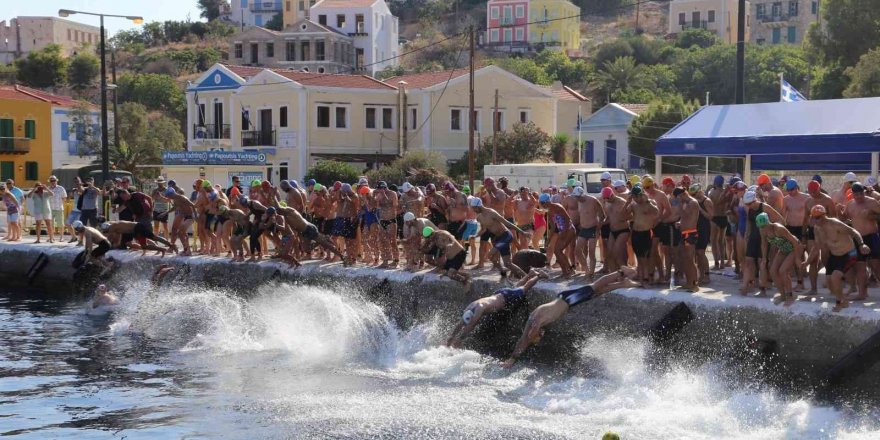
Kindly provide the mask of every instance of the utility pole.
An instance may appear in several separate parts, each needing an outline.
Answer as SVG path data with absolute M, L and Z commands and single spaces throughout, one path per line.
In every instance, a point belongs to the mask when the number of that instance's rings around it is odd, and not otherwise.
M 639 22 L 640 8 L 640 4 L 641 4 L 639 0 L 636 0 L 636 16 L 635 27 L 635 31 L 638 36 L 639 33 Z
M 118 107 L 118 88 L 116 75 L 116 71 L 115 48 L 113 48 L 111 52 L 111 70 L 112 82 L 115 86 L 114 91 L 113 114 L 114 126 L 114 145 L 118 150 L 119 146 L 119 131 L 118 114 L 119 116 Z
M 737 30 L 736 63 L 735 101 L 735 104 L 744 104 L 744 78 L 745 24 L 746 3 L 745 0 L 739 0 L 738 5 L 738 25 Z
M 500 123 L 498 110 L 499 104 L 499 90 L 495 88 L 495 97 L 493 119 L 493 146 L 492 163 L 493 165 L 497 164 L 497 137 Z
M 469 137 L 468 141 L 469 145 L 469 162 L 468 166 L 469 174 L 469 183 L 472 193 L 476 195 L 476 189 L 474 185 L 474 175 L 475 171 L 474 154 L 475 118 L 474 89 L 474 74 L 475 52 L 475 27 L 473 24 L 470 29 L 469 54 L 469 120 Z

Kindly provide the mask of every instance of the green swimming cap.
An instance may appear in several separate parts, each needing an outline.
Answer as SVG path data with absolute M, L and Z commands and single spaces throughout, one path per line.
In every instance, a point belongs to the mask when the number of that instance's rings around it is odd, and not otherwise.
M 262 182 L 261 181 L 260 179 L 255 179 L 251 181 L 251 187 L 256 187 L 260 186 Z
M 319 183 L 315 183 L 313 187 L 314 192 L 315 191 L 318 191 L 322 189 L 324 187 Z
M 465 194 L 470 194 L 471 191 L 469 186 L 468 185 L 464 185 L 462 188 L 462 192 Z
M 769 214 L 765 213 L 759 213 L 755 220 L 756 225 L 760 228 L 762 228 L 770 224 Z
M 434 229 L 428 226 L 426 226 L 423 230 L 423 236 L 427 238 L 427 237 L 431 236 L 434 232 Z
M 607 432 L 603 435 L 602 440 L 620 440 L 620 439 L 619 435 L 613 432 Z
M 567 186 L 569 187 L 573 187 L 577 186 L 577 180 L 573 178 L 571 178 L 567 180 Z
M 694 194 L 698 193 L 702 189 L 700 184 L 698 183 L 692 184 L 689 188 L 688 192 L 693 195 Z
M 212 187 L 212 183 L 208 180 L 204 180 L 202 184 L 202 188 L 209 189 Z

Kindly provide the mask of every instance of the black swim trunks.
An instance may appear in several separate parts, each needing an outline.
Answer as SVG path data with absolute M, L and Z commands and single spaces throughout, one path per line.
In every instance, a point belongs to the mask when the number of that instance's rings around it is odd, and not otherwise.
M 857 256 L 858 252 L 855 249 L 847 254 L 840 256 L 831 254 L 828 258 L 825 265 L 826 274 L 833 274 L 833 272 L 838 271 L 845 275 L 849 269 L 853 267 L 858 260 Z
M 332 235 L 342 237 L 346 239 L 354 239 L 357 237 L 358 221 L 347 218 L 337 217 L 334 222 L 332 231 Z
M 786 228 L 796 239 L 801 240 L 804 236 L 804 227 L 802 226 L 786 226 Z
M 728 228 L 729 222 L 728 224 L 728 220 L 726 216 L 713 216 L 712 218 L 712 222 L 719 227 L 719 228 L 724 229 Z
M 524 289 L 520 287 L 521 288 L 508 288 L 500 289 L 495 292 L 496 295 L 501 295 L 505 300 L 505 308 L 510 307 L 514 307 L 521 303 L 525 298 L 525 293 Z
M 111 249 L 111 243 L 107 240 L 103 240 L 92 250 L 90 255 L 94 258 L 100 258 L 104 255 Z
M 310 240 L 314 240 L 318 238 L 319 234 L 318 230 L 316 226 L 310 223 L 306 223 L 306 228 L 301 234 L 303 238 Z
M 808 226 L 807 225 L 805 234 L 807 240 L 815 240 L 815 231 L 813 227 L 812 226 Z
M 455 240 L 462 240 L 464 229 L 463 227 L 464 223 L 463 221 L 452 221 L 447 223 L 447 229 L 445 229 L 457 239 Z
M 142 223 L 137 223 L 134 227 L 134 238 L 141 246 L 145 246 L 147 239 L 155 240 L 156 238 L 151 227 Z
M 396 226 L 396 219 L 393 219 L 389 220 L 381 220 L 379 221 L 380 227 L 384 230 L 388 230 L 388 229 L 392 224 Z
M 606 224 L 601 226 L 601 235 L 603 240 L 607 240 L 610 236 L 611 231 L 610 229 L 610 225 Z
M 558 293 L 556 298 L 563 299 L 571 308 L 581 303 L 592 299 L 595 293 L 592 286 L 588 285 L 576 289 L 568 290 Z
M 678 246 L 681 242 L 682 237 L 680 229 L 676 228 L 674 223 L 659 223 L 654 229 L 654 235 L 659 237 L 661 245 L 666 246 Z
M 857 251 L 858 255 L 858 261 L 867 261 L 871 259 L 875 259 L 880 258 L 880 234 L 876 233 L 872 234 L 864 235 L 863 234 L 862 239 L 865 245 L 869 247 L 871 251 L 866 255 L 864 255 Z
M 634 253 L 637 257 L 646 258 L 650 256 L 652 238 L 653 234 L 651 230 L 645 231 L 632 231 L 631 237 L 631 241 Z
M 578 238 L 590 239 L 594 239 L 596 236 L 597 227 L 593 226 L 595 227 L 585 228 L 579 228 L 578 231 Z
M 694 246 L 698 243 L 699 233 L 696 229 L 690 230 L 681 232 L 682 236 L 683 242 L 689 245 Z
M 620 235 L 625 233 L 629 233 L 631 231 L 628 229 L 621 229 L 619 230 L 612 230 L 611 232 L 611 236 L 615 239 L 617 239 Z
M 487 242 L 491 240 L 492 238 L 492 233 L 488 231 L 485 231 L 480 237 L 480 241 L 483 242 Z
M 449 270 L 451 269 L 456 270 L 460 270 L 466 261 L 467 253 L 466 251 L 461 251 L 450 259 L 447 259 L 444 265 L 444 270 Z

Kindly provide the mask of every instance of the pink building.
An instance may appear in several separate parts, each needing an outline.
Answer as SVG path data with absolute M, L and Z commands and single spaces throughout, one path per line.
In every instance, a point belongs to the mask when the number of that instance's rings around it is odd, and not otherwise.
M 529 34 L 529 0 L 489 0 L 487 6 L 487 30 L 486 37 L 488 45 L 527 45 Z

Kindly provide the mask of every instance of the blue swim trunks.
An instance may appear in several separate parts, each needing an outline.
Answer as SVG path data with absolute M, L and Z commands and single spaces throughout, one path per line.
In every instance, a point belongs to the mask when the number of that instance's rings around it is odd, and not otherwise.
M 595 293 L 592 287 L 588 285 L 575 289 L 564 291 L 557 294 L 557 298 L 562 299 L 568 303 L 569 307 L 574 307 L 575 305 L 591 300 Z
M 524 299 L 525 292 L 523 288 L 503 288 L 505 289 L 500 289 L 495 292 L 496 295 L 501 295 L 505 300 L 505 307 L 510 307 L 514 306 Z
M 513 240 L 513 236 L 510 231 L 506 231 L 506 232 L 492 239 L 493 247 L 498 250 L 501 256 L 507 256 L 511 254 L 511 244 Z

